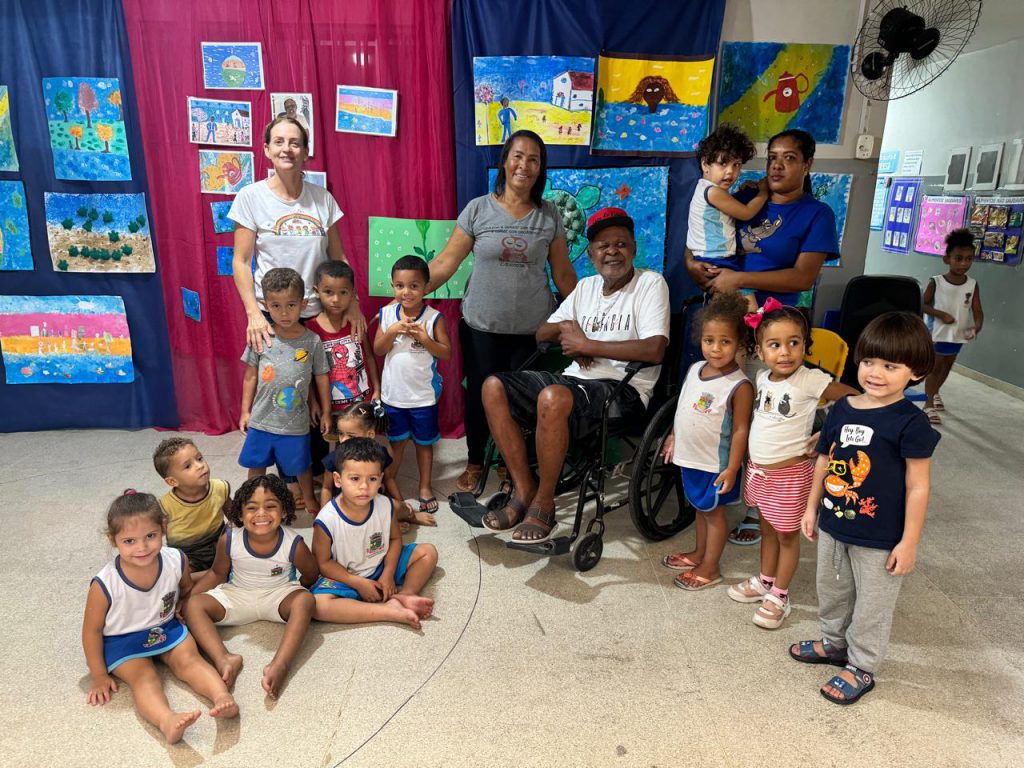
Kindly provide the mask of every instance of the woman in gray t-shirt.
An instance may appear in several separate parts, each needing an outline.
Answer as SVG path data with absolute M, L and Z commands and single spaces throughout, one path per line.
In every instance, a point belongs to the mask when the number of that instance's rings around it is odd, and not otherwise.
M 542 139 L 532 131 L 522 130 L 513 133 L 503 146 L 493 193 L 473 199 L 459 215 L 457 225 L 444 249 L 430 264 L 431 280 L 427 290 L 434 291 L 450 278 L 471 251 L 474 255 L 473 273 L 466 288 L 459 331 L 467 388 L 464 419 L 467 439 L 467 467 L 456 482 L 458 490 L 472 491 L 480 479 L 488 430 L 481 400 L 482 381 L 494 373 L 516 369 L 536 348 L 534 333 L 556 307 L 545 268 L 549 264 L 552 278 L 561 296 L 568 296 L 578 281 L 568 255 L 566 234 L 558 208 L 541 198 L 546 184 L 546 150 Z

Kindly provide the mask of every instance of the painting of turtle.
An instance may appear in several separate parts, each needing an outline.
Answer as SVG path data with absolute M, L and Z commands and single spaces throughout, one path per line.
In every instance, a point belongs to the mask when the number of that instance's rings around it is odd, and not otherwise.
M 586 225 L 586 218 L 584 211 L 596 207 L 601 198 L 601 191 L 597 186 L 585 185 L 579 188 L 575 195 L 566 190 L 554 188 L 549 178 L 546 182 L 543 198 L 552 201 L 559 210 L 566 233 L 570 260 L 574 263 L 585 255 L 588 242 L 585 235 Z

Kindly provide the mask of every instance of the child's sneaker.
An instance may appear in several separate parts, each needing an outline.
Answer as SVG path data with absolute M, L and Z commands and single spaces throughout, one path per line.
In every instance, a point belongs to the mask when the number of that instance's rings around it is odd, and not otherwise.
M 730 586 L 727 591 L 728 596 L 735 601 L 743 603 L 761 602 L 765 596 L 770 591 L 765 586 L 758 575 L 753 575 L 746 580 L 737 584 Z
M 755 613 L 752 621 L 760 627 L 768 629 L 778 629 L 791 612 L 791 606 L 789 598 L 782 598 L 769 592 L 764 598 L 761 605 Z

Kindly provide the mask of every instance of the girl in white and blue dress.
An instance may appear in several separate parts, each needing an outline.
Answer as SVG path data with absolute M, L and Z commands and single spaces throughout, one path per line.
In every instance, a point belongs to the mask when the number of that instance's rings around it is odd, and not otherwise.
M 180 550 L 163 546 L 167 518 L 154 495 L 128 490 L 111 504 L 107 516 L 107 537 L 118 553 L 114 560 L 102 569 L 90 584 L 83 623 L 82 642 L 92 681 L 87 699 L 89 705 L 104 705 L 119 687 L 112 674 L 130 686 L 138 713 L 161 731 L 169 743 L 180 741 L 186 729 L 200 717 L 200 711 L 176 712 L 169 707 L 154 660 L 159 657 L 179 679 L 213 703 L 208 713 L 214 717 L 230 717 L 238 715 L 237 705 L 218 673 L 200 656 L 195 642 L 176 616 L 192 587 L 187 558 Z

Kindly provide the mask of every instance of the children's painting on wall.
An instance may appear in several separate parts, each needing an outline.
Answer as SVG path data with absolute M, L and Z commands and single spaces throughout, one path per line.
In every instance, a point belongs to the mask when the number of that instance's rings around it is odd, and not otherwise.
M 610 168 L 548 169 L 544 198 L 553 202 L 560 212 L 566 231 L 569 256 L 579 277 L 596 274 L 587 252 L 586 221 L 590 214 L 600 208 L 613 206 L 625 209 L 634 220 L 637 247 L 635 266 L 661 273 L 663 269 L 666 232 L 665 220 L 668 191 L 668 168 L 664 166 L 651 167 L 626 167 Z M 493 188 L 497 170 L 489 169 L 489 188 Z
M 54 269 L 61 272 L 155 272 L 155 264 L 144 194 L 79 194 L 46 192 L 45 197 L 47 232 L 51 257 Z
M 201 312 L 200 297 L 197 291 L 182 287 L 181 289 L 184 315 L 196 322 L 201 322 Z
M 369 292 L 371 296 L 394 297 L 391 282 L 391 268 L 400 257 L 411 254 L 419 256 L 429 263 L 441 250 L 447 242 L 456 224 L 454 220 L 414 220 L 371 216 L 369 220 Z M 473 255 L 469 254 L 450 279 L 434 293 L 429 294 L 426 298 L 443 299 L 460 299 L 464 297 L 465 286 L 473 268 Z
M 253 152 L 235 152 L 212 150 L 199 150 L 199 164 L 201 193 L 234 194 L 254 181 L 253 170 Z
M 235 222 L 228 218 L 228 214 L 232 205 L 231 201 L 215 201 L 210 203 L 212 218 L 215 234 L 231 233 L 235 231 Z
M 311 93 L 271 93 L 271 119 L 286 117 L 296 120 L 306 130 L 308 138 L 308 154 L 311 158 L 314 154 L 314 137 L 313 98 Z
M 327 184 L 327 179 L 326 172 L 320 171 L 303 170 L 303 180 L 316 186 L 326 188 Z M 276 175 L 276 171 L 272 168 L 267 170 L 267 177 L 268 179 Z
M 592 154 L 650 156 L 692 154 L 707 131 L 709 101 L 714 63 L 713 57 L 693 58 L 603 52 L 599 58 L 595 126 L 591 149 Z
M 473 57 L 474 113 L 476 145 L 501 145 L 515 130 L 526 129 L 534 131 L 548 144 L 588 145 L 590 139 L 591 115 L 594 93 L 594 59 L 587 57 L 545 56 L 504 56 L 500 57 Z
M 94 384 L 127 383 L 134 381 L 131 342 L 123 300 L 117 296 L 0 296 L 0 340 L 8 384 Z
M 753 42 L 725 42 L 722 46 L 719 100 L 719 123 L 730 123 L 742 130 L 755 142 L 764 142 L 783 129 L 797 128 L 808 131 L 819 144 L 839 144 L 850 57 L 850 46 L 842 45 Z
M 13 180 L 7 181 L 0 180 L 0 270 L 30 270 L 34 268 L 30 245 L 29 225 L 24 187 L 22 182 Z
M 336 91 L 336 131 L 378 136 L 395 137 L 397 130 L 397 104 L 398 94 L 396 90 L 344 85 L 338 85 Z
M 226 146 L 252 146 L 252 123 L 250 102 L 220 100 L 188 97 L 188 109 L 190 125 L 189 131 L 190 143 Z
M 16 172 L 20 170 L 12 132 L 12 121 L 9 92 L 7 85 L 0 85 L 0 171 Z
M 122 96 L 118 78 L 53 77 L 42 81 L 56 179 L 92 181 L 123 181 L 132 179 L 127 139 L 123 117 Z
M 227 246 L 219 246 L 216 248 L 217 264 L 217 274 L 220 276 L 233 276 L 233 247 Z
M 201 42 L 201 49 L 204 83 L 205 89 L 264 90 L 264 79 L 261 43 L 217 42 Z
M 942 256 L 945 252 L 945 237 L 954 230 L 963 227 L 966 219 L 968 202 L 967 196 L 934 196 L 924 195 L 921 200 L 920 210 L 914 240 L 914 251 Z

